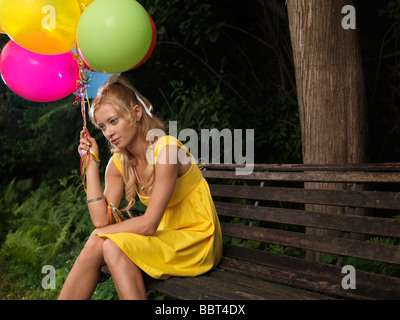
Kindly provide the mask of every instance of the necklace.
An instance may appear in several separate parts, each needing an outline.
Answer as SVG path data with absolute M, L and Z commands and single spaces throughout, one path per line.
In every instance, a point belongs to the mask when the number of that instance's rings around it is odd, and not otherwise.
M 138 182 L 139 182 L 140 186 L 140 190 L 144 191 L 143 190 L 145 189 L 144 185 L 140 180 L 137 174 L 135 167 L 133 167 L 134 171 L 136 177 Z

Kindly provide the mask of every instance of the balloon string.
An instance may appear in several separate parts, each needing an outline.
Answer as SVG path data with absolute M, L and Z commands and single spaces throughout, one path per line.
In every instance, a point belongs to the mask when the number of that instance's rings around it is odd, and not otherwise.
M 107 200 L 106 199 L 107 206 L 109 210 L 110 217 L 109 222 L 110 224 L 114 224 L 122 222 L 125 218 L 123 214 L 110 202 Z
M 81 111 L 83 122 L 83 126 L 85 129 L 87 125 L 86 116 L 86 101 L 88 105 L 88 110 L 90 110 L 90 104 L 87 91 L 88 83 L 91 79 L 91 75 L 89 71 L 85 68 L 85 65 L 82 59 L 78 53 L 77 46 L 74 47 L 75 51 L 74 56 L 78 63 L 79 67 L 79 79 L 77 82 L 77 90 L 75 93 L 76 99 L 75 97 L 74 105 L 77 105 L 80 101 L 81 105 Z M 86 176 L 87 168 L 89 164 L 91 157 L 98 165 L 100 162 L 98 155 L 90 148 L 88 150 L 84 150 L 80 156 L 80 175 L 83 186 L 86 194 L 87 193 L 86 182 Z M 123 214 L 111 203 L 107 199 L 106 201 L 110 217 L 109 220 L 111 224 L 122 222 L 125 218 Z
M 76 45 L 74 48 L 75 49 L 74 58 L 78 62 L 79 68 L 79 79 L 77 82 L 77 89 L 75 93 L 75 98 L 74 105 L 77 105 L 80 101 L 81 105 L 81 111 L 83 122 L 83 126 L 85 129 L 87 125 L 86 116 L 86 106 L 85 101 L 87 101 L 90 109 L 89 99 L 87 93 L 87 87 L 90 80 L 90 76 L 88 76 L 88 70 L 85 70 L 84 63 L 82 59 L 78 53 L 78 49 Z M 99 162 L 98 155 L 90 148 L 87 150 L 82 152 L 80 156 L 80 172 L 81 180 L 86 193 L 86 173 L 89 162 L 91 157 L 93 157 L 94 161 Z
M 101 162 L 100 161 L 96 153 L 91 150 L 90 147 L 87 151 L 83 151 L 80 158 L 80 172 L 81 180 L 85 191 L 87 194 L 86 183 L 86 173 L 89 162 L 91 157 L 93 157 L 93 159 L 95 162 L 99 164 Z

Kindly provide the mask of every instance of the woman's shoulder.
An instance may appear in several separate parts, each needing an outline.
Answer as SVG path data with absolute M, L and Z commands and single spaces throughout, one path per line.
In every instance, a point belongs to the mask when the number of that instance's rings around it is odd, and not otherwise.
M 113 162 L 121 174 L 122 174 L 122 163 L 117 153 L 114 153 L 110 159 L 110 163 Z
M 155 143 L 153 145 L 154 151 L 154 155 L 157 156 L 162 149 L 166 146 L 171 146 L 169 145 L 178 146 L 179 148 L 183 147 L 183 144 L 176 138 L 172 136 L 168 135 L 164 135 L 160 137 L 159 137 Z
M 159 158 L 163 149 L 168 146 L 176 146 L 176 161 L 181 161 L 185 164 L 189 162 L 195 163 L 195 160 L 190 153 L 189 149 L 180 141 L 176 137 L 165 135 L 166 136 L 159 137 L 157 141 L 153 145 L 154 149 L 152 155 L 153 153 L 152 163 L 155 164 Z M 174 154 L 172 150 L 172 153 L 168 153 L 170 157 Z M 163 158 L 166 162 L 165 154 L 163 154 Z
M 175 145 L 182 146 L 182 144 L 178 139 L 173 136 L 168 135 L 164 135 L 160 137 L 159 137 L 155 143 L 155 148 L 159 148 L 164 146 L 167 145 Z

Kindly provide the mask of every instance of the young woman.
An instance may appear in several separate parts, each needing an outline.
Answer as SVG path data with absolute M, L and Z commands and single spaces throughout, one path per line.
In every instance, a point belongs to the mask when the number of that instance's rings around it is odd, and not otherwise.
M 97 285 L 101 267 L 107 265 L 110 271 L 120 299 L 146 299 L 146 292 L 142 275 L 142 271 L 157 279 L 163 279 L 173 276 L 192 277 L 207 272 L 220 261 L 222 253 L 222 238 L 218 218 L 208 186 L 187 148 L 174 138 L 166 135 L 164 127 L 160 121 L 151 114 L 152 104 L 122 77 L 113 76 L 99 90 L 97 98 L 93 101 L 90 116 L 91 120 L 102 132 L 111 145 L 112 156 L 108 163 L 105 174 L 105 190 L 101 186 L 98 163 L 91 158 L 86 171 L 87 202 L 93 224 L 96 228 L 89 238 L 69 274 L 60 293 L 59 299 L 90 299 Z M 129 210 L 134 204 L 135 194 L 148 208 L 142 216 L 135 217 L 116 224 L 110 224 L 110 204 L 117 208 L 120 203 L 124 189 L 128 204 L 125 210 Z M 94 153 L 98 154 L 98 146 L 85 127 L 80 134 L 79 155 L 90 147 Z

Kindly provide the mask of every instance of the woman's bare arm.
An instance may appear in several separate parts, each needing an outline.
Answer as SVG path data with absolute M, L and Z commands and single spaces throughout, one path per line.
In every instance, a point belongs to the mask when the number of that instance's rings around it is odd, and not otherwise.
M 91 157 L 86 170 L 86 179 L 87 199 L 89 200 L 103 198 L 99 200 L 87 203 L 93 225 L 97 228 L 106 226 L 109 222 L 109 214 L 107 205 L 105 199 L 111 202 L 116 207 L 118 207 L 123 193 L 123 183 L 122 176 L 111 158 L 107 166 L 105 177 L 105 188 L 103 193 L 99 172 L 99 166 Z M 94 138 L 92 138 L 86 128 L 81 131 L 81 136 L 79 150 L 80 153 L 89 147 L 96 153 L 98 154 L 98 149 L 97 144 Z
M 178 175 L 180 164 L 175 161 L 168 161 L 163 163 L 157 162 L 155 169 L 155 179 L 154 186 L 149 203 L 148 207 L 144 215 L 130 219 L 120 223 L 96 229 L 96 232 L 108 234 L 115 233 L 120 233 L 124 232 L 133 233 L 144 235 L 151 235 L 155 233 L 171 198 Z M 175 146 L 166 146 L 160 153 L 166 152 L 169 155 L 169 148 L 174 148 L 177 153 L 179 149 Z

